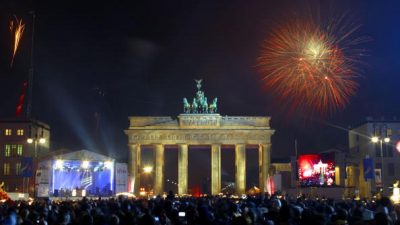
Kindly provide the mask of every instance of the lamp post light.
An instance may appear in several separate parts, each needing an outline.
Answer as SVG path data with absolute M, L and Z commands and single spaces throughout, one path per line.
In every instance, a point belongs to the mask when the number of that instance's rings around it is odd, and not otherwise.
M 142 172 L 144 175 L 148 175 L 145 177 L 149 179 L 145 179 L 149 182 L 145 182 L 148 184 L 144 186 L 146 187 L 147 185 L 148 189 L 148 193 L 147 191 L 148 194 L 146 195 L 149 195 L 151 190 L 151 183 L 150 185 L 151 179 L 148 177 L 151 177 L 153 171 L 153 167 L 151 166 L 145 166 L 142 168 Z M 144 189 L 145 191 L 147 190 L 145 189 Z
M 34 151 L 33 160 L 34 168 L 37 168 L 38 166 L 38 143 L 39 145 L 43 145 L 46 143 L 46 139 L 43 137 L 37 138 L 39 137 L 33 138 L 31 137 L 27 139 L 27 143 L 29 144 L 33 144 L 34 146 Z M 36 171 L 34 171 L 34 187 L 33 191 L 35 196 L 36 196 Z M 28 178 L 27 184 L 28 186 L 28 193 L 29 191 L 29 176 Z M 26 181 L 22 182 L 25 183 L 25 182 Z
M 37 150 L 38 143 L 42 145 L 46 143 L 46 139 L 42 137 L 40 138 L 28 138 L 27 141 L 28 144 L 34 144 L 34 156 L 36 159 L 38 155 Z
M 152 173 L 153 169 L 151 166 L 145 166 L 143 169 L 143 173 L 148 174 Z
M 384 137 L 384 138 L 376 136 L 373 136 L 371 139 L 371 141 L 374 143 L 378 143 L 378 141 L 380 145 L 380 149 L 381 165 L 381 184 L 384 191 L 383 172 L 383 142 L 385 143 L 389 143 L 390 141 L 390 137 Z

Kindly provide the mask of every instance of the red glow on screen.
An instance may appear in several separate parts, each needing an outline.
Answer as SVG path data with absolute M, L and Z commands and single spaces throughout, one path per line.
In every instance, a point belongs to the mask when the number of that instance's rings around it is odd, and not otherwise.
M 334 162 L 332 157 L 323 157 L 319 154 L 311 154 L 307 155 L 300 155 L 298 158 L 298 174 L 300 182 L 302 186 L 330 186 L 334 185 L 335 177 L 335 169 Z

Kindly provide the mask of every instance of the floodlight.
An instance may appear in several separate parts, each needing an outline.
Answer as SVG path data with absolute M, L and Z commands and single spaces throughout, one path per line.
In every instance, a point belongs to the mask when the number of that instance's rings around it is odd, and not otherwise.
M 55 169 L 62 169 L 63 167 L 64 161 L 62 160 L 56 160 L 55 165 Z
M 89 161 L 83 161 L 81 167 L 84 169 L 88 169 L 89 167 L 89 163 L 90 165 Z
M 113 164 L 113 162 L 111 161 L 108 161 L 104 162 L 104 167 L 110 169 L 112 168 Z

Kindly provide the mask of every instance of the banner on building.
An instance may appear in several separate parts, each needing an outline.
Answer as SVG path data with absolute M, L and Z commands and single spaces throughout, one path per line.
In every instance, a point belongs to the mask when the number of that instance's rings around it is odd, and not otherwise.
M 123 163 L 116 163 L 115 166 L 115 186 L 116 184 L 115 191 L 116 193 L 125 192 L 129 191 L 128 190 L 128 168 L 127 164 Z
M 33 158 L 31 157 L 23 157 L 21 160 L 21 176 L 24 177 L 32 177 L 33 175 Z
M 38 168 L 36 172 L 36 176 L 35 183 L 37 189 L 36 193 L 38 198 L 39 197 L 48 197 L 49 195 L 50 190 L 50 186 L 51 166 L 51 161 L 45 161 L 47 162 L 43 162 L 39 163 Z
M 367 180 L 374 179 L 375 175 L 374 171 L 374 167 L 372 158 L 367 158 L 363 159 L 363 165 L 364 179 Z
M 376 169 L 374 170 L 375 174 L 375 183 L 377 187 L 382 187 L 382 173 L 381 169 Z

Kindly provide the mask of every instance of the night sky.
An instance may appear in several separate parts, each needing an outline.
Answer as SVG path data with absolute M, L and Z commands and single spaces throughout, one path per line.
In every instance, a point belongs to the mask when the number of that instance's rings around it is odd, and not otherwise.
M 35 70 L 33 104 L 33 116 L 48 123 L 52 128 L 52 148 L 87 149 L 110 154 L 122 158 L 127 155 L 127 138 L 123 132 L 128 126 L 128 116 L 176 116 L 182 112 L 182 97 L 192 98 L 195 93 L 195 79 L 203 78 L 203 88 L 208 99 L 219 97 L 219 108 L 221 115 L 240 116 L 272 116 L 272 126 L 276 131 L 273 140 L 273 157 L 286 156 L 294 153 L 294 139 L 298 140 L 299 152 L 315 152 L 337 147 L 345 149 L 347 145 L 346 128 L 370 116 L 390 118 L 397 115 L 400 119 L 399 95 L 400 73 L 400 1 L 292 1 L 106 1 L 61 1 L 40 0 L 35 2 L 10 0 L 1 2 L 0 13 L 0 94 L 0 117 L 13 118 L 22 81 L 28 75 L 32 28 L 30 11 L 34 10 L 36 15 L 34 54 Z M 261 44 L 274 23 L 287 19 L 295 10 L 301 10 L 305 2 L 312 6 L 350 12 L 362 26 L 357 35 L 370 37 L 371 41 L 361 46 L 369 50 L 370 56 L 364 58 L 358 93 L 344 110 L 325 117 L 308 118 L 304 115 L 287 116 L 281 113 L 270 92 L 263 89 L 260 77 L 255 67 Z M 11 39 L 7 24 L 14 14 L 23 18 L 26 23 L 26 29 L 14 66 L 10 70 Z

